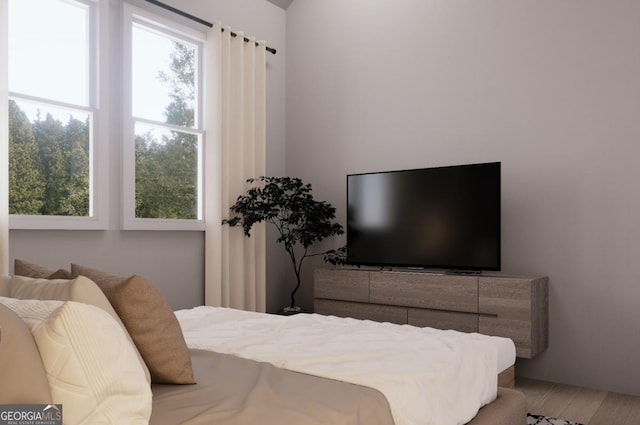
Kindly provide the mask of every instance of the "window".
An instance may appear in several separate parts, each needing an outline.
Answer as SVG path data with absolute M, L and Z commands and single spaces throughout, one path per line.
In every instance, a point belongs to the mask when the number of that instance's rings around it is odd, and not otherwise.
M 125 5 L 125 43 L 124 64 L 127 81 L 125 93 L 124 170 L 123 193 L 123 228 L 130 229 L 203 230 L 202 211 L 202 165 L 203 133 L 201 111 L 201 88 L 203 36 L 199 33 L 161 20 L 133 7 Z
M 122 195 L 122 224 L 125 229 L 203 230 L 202 169 L 203 140 L 201 81 L 204 34 L 161 18 L 124 3 L 105 0 L 8 0 L 9 106 L 9 192 L 10 227 L 16 229 L 104 229 L 108 227 L 107 205 Z M 112 143 L 122 143 L 122 169 L 107 157 Z M 121 174 L 122 192 L 110 195 L 108 181 L 113 181 L 113 172 Z M 123 19 L 114 11 L 116 7 L 124 9 Z M 117 73 L 115 79 L 108 76 L 113 70 Z
M 105 228 L 106 214 L 98 214 L 99 197 L 97 188 L 98 174 L 96 161 L 100 115 L 97 102 L 98 81 L 97 77 L 98 3 L 86 0 L 9 0 L 8 38 L 9 66 L 9 207 L 11 228 Z

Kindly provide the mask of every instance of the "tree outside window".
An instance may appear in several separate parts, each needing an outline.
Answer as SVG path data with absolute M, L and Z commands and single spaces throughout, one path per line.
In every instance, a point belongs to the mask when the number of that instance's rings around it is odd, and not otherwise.
M 90 28 L 91 14 L 96 12 L 90 4 L 82 1 L 34 0 L 10 0 L 9 5 L 9 193 L 9 213 L 15 215 L 38 216 L 72 216 L 87 217 L 91 215 L 91 164 L 92 118 L 95 111 L 92 107 L 91 91 L 92 79 L 90 60 L 94 37 Z
M 169 67 L 165 70 L 157 70 L 155 77 L 167 88 L 164 110 L 161 117 L 162 123 L 135 122 L 135 218 L 172 219 L 198 219 L 199 214 L 198 207 L 199 186 L 198 173 L 200 138 L 196 135 L 162 126 L 166 123 L 176 127 L 195 128 L 195 88 L 196 48 L 185 43 L 173 41 L 173 49 L 166 60 Z M 135 110 L 136 100 L 147 95 L 136 90 L 136 77 L 144 79 L 145 75 L 136 75 L 134 79 L 134 114 L 138 113 L 144 118 L 151 119 L 155 118 L 152 113 L 145 111 L 142 106 Z M 134 56 L 138 49 L 146 49 L 143 44 L 135 44 L 137 40 L 134 36 Z M 163 37 L 156 35 L 143 34 L 148 36 Z
M 125 117 L 127 132 L 125 142 L 124 228 L 130 229 L 177 230 L 202 230 L 202 146 L 204 134 L 200 120 L 201 88 L 199 81 L 201 70 L 200 56 L 204 40 L 169 28 L 164 24 L 156 22 L 140 10 L 131 8 L 130 13 L 130 62 L 128 71 L 131 79 L 131 90 L 129 96 L 131 108 L 129 115 Z M 126 159 L 132 155 L 134 160 Z

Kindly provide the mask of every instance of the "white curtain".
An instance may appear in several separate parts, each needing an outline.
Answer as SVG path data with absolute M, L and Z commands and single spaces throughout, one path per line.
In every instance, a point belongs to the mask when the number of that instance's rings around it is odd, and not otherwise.
M 266 113 L 266 51 L 264 42 L 244 42 L 244 34 L 238 31 L 236 37 L 232 37 L 230 28 L 215 24 L 209 33 L 207 40 L 205 88 L 206 117 L 205 174 L 205 301 L 207 305 L 228 307 L 254 311 L 266 311 L 266 273 L 265 228 L 264 223 L 253 227 L 250 238 L 245 237 L 241 227 L 221 226 L 221 220 L 229 216 L 229 208 L 248 187 L 245 179 L 265 175 Z
M 8 17 L 8 0 L 0 0 L 0 275 L 9 275 L 9 217 L 8 202 L 9 198 L 8 183 L 8 99 L 8 33 L 7 29 Z

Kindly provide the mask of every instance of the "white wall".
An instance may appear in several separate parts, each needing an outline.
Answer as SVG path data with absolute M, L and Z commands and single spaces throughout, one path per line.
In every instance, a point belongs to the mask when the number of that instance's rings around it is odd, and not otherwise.
M 145 276 L 158 285 L 174 308 L 186 308 L 202 304 L 204 300 L 204 241 L 202 232 L 171 232 L 119 231 L 120 190 L 120 137 L 115 130 L 112 134 L 109 158 L 100 158 L 101 161 L 107 161 L 112 172 L 110 178 L 110 225 L 107 231 L 10 231 L 10 249 L 11 271 L 13 271 L 13 259 L 19 258 L 56 268 L 61 267 L 69 268 L 69 263 L 73 262 L 125 275 L 138 274 Z M 166 3 L 211 22 L 219 20 L 237 30 L 267 41 L 268 45 L 277 49 L 277 55 L 267 54 L 267 88 L 268 92 L 267 119 L 267 173 L 282 176 L 285 172 L 285 18 L 284 10 L 264 0 L 188 0 L 167 0 Z M 283 273 L 277 249 L 269 249 L 268 281 L 280 283 Z M 280 295 L 280 286 L 275 284 L 268 288 L 267 299 L 269 311 L 275 311 L 287 302 L 286 294 Z M 119 120 L 118 93 L 113 93 L 109 99 L 113 107 L 112 128 L 118 129 Z M 142 0 L 131 0 L 136 5 L 167 16 L 177 17 Z M 111 77 L 115 82 L 119 77 L 118 63 L 111 65 Z M 117 12 L 119 1 L 110 0 L 112 11 Z
M 640 96 L 640 2 L 619 0 L 489 0 L 480 2 L 452 0 L 298 0 L 287 10 L 287 173 L 313 183 L 315 193 L 335 205 L 341 222 L 345 224 L 345 175 L 349 173 L 492 161 L 503 161 L 503 270 L 508 273 L 549 275 L 550 281 L 550 347 L 534 361 L 517 360 L 518 375 L 640 395 L 640 263 L 638 259 L 640 242 Z M 311 305 L 311 273 L 307 273 L 302 304 Z

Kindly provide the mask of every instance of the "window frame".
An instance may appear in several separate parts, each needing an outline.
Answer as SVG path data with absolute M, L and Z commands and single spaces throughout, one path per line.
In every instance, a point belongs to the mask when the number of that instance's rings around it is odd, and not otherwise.
M 202 80 L 204 72 L 204 51 L 207 34 L 126 3 L 123 6 L 122 32 L 123 36 L 122 67 L 122 100 L 123 121 L 122 130 L 122 188 L 121 230 L 203 231 L 205 227 L 204 218 L 204 183 L 203 176 L 205 137 L 203 113 L 204 97 Z M 190 219 L 136 218 L 135 213 L 135 161 L 135 123 L 151 125 L 195 135 L 199 138 L 198 159 L 198 219 Z M 133 115 L 132 58 L 132 30 L 134 24 L 141 25 L 174 39 L 197 45 L 198 63 L 195 79 L 197 98 L 195 106 L 194 127 L 190 128 L 155 121 Z
M 89 54 L 88 75 L 89 79 L 88 96 L 88 106 L 82 106 L 16 92 L 9 91 L 9 99 L 36 102 L 52 107 L 87 112 L 90 117 L 90 153 L 89 157 L 90 215 L 85 217 L 71 216 L 9 215 L 9 229 L 60 230 L 103 230 L 108 228 L 108 210 L 107 206 L 108 182 L 107 174 L 108 154 L 107 145 L 109 137 L 108 127 L 108 110 L 106 103 L 108 88 L 108 74 L 100 64 L 108 64 L 109 43 L 107 31 L 108 25 L 108 2 L 96 0 L 74 0 L 74 2 L 85 5 L 88 9 L 89 19 L 88 42 Z

